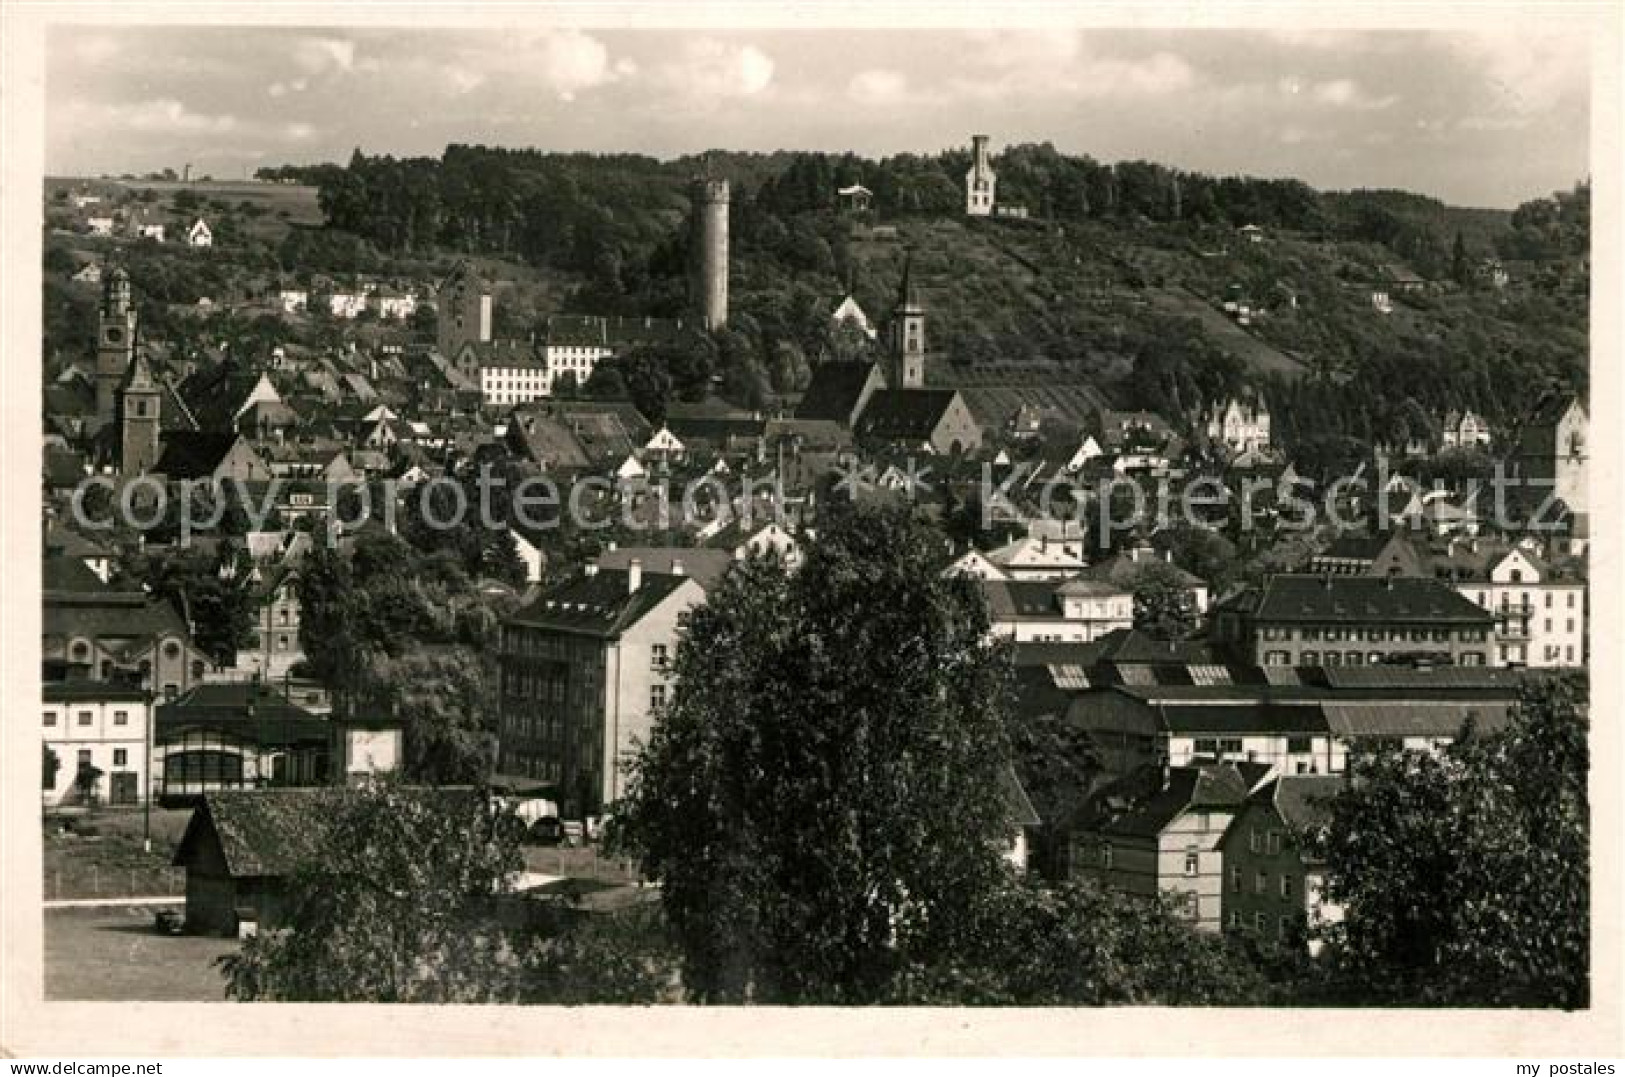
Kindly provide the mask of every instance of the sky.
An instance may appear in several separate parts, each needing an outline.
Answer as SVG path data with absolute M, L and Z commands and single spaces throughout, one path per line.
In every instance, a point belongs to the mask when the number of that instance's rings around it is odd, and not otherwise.
M 346 160 L 356 146 L 368 154 L 438 155 L 448 142 L 674 156 L 708 149 L 853 151 L 872 156 L 964 146 L 973 132 L 991 135 L 993 145 L 1043 141 L 1105 162 L 1139 159 L 1210 173 L 1297 177 L 1320 189 L 1395 186 L 1463 205 L 1506 207 L 1571 186 L 1589 173 L 1589 51 L 1586 37 L 1525 27 L 1498 31 L 1182 29 L 900 30 L 515 29 L 55 26 L 48 33 L 46 59 L 46 169 L 52 175 L 141 173 L 192 164 L 193 174 L 235 178 L 264 165 Z

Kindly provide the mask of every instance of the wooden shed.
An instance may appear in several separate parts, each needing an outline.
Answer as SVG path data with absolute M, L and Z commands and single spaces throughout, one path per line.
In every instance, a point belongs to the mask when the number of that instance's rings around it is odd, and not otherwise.
M 323 788 L 219 791 L 205 794 L 193 814 L 172 861 L 175 866 L 186 868 L 186 921 L 189 931 L 233 936 L 250 920 L 258 927 L 276 926 L 282 916 L 287 878 L 303 866 L 316 862 L 327 842 L 327 830 L 331 816 L 326 804 L 334 791 Z

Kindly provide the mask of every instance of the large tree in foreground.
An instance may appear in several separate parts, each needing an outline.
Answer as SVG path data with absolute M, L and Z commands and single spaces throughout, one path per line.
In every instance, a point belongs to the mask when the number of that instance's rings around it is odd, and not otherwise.
M 677 692 L 636 763 L 633 791 L 619 812 L 622 835 L 660 885 L 667 917 L 682 952 L 685 989 L 700 1001 L 860 1003 L 897 996 L 899 980 L 962 951 L 1006 875 L 1000 852 L 1012 831 L 999 774 L 1009 758 L 1005 735 L 1006 661 L 989 639 L 986 609 L 969 582 L 939 578 L 945 552 L 934 532 L 903 509 L 848 508 L 835 515 L 796 573 L 773 561 L 749 561 L 729 576 L 692 616 L 677 655 Z
M 1418 753 L 1397 753 L 1360 761 L 1350 788 L 1331 802 L 1332 818 L 1322 843 L 1328 866 L 1328 896 L 1347 907 L 1346 919 L 1329 933 L 1340 984 L 1361 1001 L 1418 1004 L 1582 1007 L 1589 997 L 1589 845 L 1587 723 L 1583 681 L 1553 678 L 1530 688 L 1504 731 L 1466 736 L 1437 759 Z
M 228 997 L 244 1001 L 419 1003 L 649 1003 L 669 998 L 675 962 L 656 908 L 639 908 L 583 916 L 562 905 L 529 898 L 523 922 L 512 916 L 511 876 L 523 866 L 512 821 L 494 810 L 486 796 L 472 789 L 422 789 L 377 780 L 360 787 L 309 791 L 308 813 L 287 842 L 304 848 L 303 865 L 289 878 L 283 923 L 246 941 L 240 951 L 219 959 Z

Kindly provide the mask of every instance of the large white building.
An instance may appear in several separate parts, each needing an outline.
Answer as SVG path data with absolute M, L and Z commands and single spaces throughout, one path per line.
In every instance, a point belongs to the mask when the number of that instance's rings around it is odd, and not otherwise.
M 152 716 L 152 695 L 141 688 L 108 681 L 78 680 L 45 683 L 43 692 L 42 723 L 43 756 L 42 799 L 50 807 L 84 802 L 87 798 L 99 804 L 134 804 L 146 798 L 150 751 L 149 728 Z
M 1271 441 L 1271 414 L 1261 400 L 1245 402 L 1232 397 L 1223 408 L 1216 408 L 1206 422 L 1206 433 L 1211 442 L 1224 445 L 1231 453 L 1240 454 L 1269 448 Z
M 1539 668 L 1584 666 L 1587 662 L 1586 587 L 1584 579 L 1560 575 L 1536 555 L 1516 547 L 1491 566 L 1486 579 L 1459 583 L 1457 591 L 1495 616 L 1492 664 L 1500 666 L 1526 666 Z

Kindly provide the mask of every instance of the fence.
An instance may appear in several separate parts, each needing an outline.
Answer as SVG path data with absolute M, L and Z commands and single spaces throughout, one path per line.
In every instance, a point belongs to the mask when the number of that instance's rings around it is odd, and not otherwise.
M 185 892 L 185 872 L 182 868 L 163 866 L 141 867 L 113 867 L 90 864 L 47 868 L 44 880 L 44 900 L 59 900 L 109 898 L 182 897 Z

